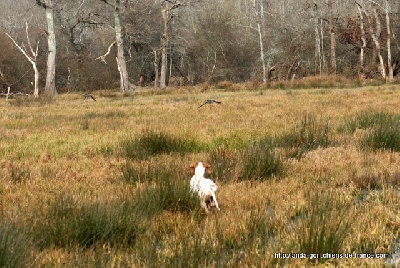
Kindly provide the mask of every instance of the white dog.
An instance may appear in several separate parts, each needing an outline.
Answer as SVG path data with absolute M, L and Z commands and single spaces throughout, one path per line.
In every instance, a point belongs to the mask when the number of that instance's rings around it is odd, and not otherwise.
M 206 211 L 208 213 L 210 208 L 215 207 L 220 211 L 216 197 L 215 193 L 218 187 L 213 181 L 204 177 L 206 171 L 211 174 L 211 166 L 208 164 L 203 162 L 199 162 L 194 164 L 190 165 L 190 169 L 192 174 L 194 174 L 190 182 L 190 190 L 195 193 L 198 193 L 200 200 L 201 205 Z

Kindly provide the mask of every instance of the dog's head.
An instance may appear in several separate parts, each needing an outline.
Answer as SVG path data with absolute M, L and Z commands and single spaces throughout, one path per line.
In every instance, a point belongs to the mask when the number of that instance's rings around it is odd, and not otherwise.
M 204 201 L 206 204 L 207 208 L 211 208 L 216 207 L 215 201 L 212 195 L 207 195 L 203 198 L 205 198 Z
M 204 162 L 198 162 L 190 165 L 190 170 L 192 174 L 204 176 L 205 172 L 208 172 L 206 173 L 210 174 L 212 170 L 211 169 L 211 165 Z

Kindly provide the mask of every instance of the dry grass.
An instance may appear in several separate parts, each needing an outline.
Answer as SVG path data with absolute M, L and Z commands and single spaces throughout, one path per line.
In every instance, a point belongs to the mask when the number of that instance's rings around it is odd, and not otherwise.
M 274 253 L 390 253 L 400 231 L 399 202 L 400 153 L 386 147 L 375 149 L 359 145 L 371 130 L 358 128 L 343 132 L 343 126 L 365 113 L 383 113 L 398 114 L 400 106 L 400 91 L 393 85 L 386 86 L 343 89 L 312 89 L 240 91 L 184 89 L 163 93 L 154 91 L 123 95 L 109 91 L 94 92 L 98 102 L 84 101 L 79 94 L 65 94 L 51 100 L 0 100 L 0 233 L 0 247 L 4 244 L 1 239 L 15 239 L 6 250 L 16 255 L 4 257 L 0 248 L 0 263 L 33 263 L 32 267 L 64 266 L 192 267 L 240 267 L 307 266 L 385 266 L 385 260 L 349 259 L 276 259 Z M 207 215 L 193 203 L 186 191 L 191 176 L 188 168 L 191 162 L 211 159 L 216 171 L 209 176 L 220 184 L 217 195 L 222 211 Z M 268 141 L 268 150 L 272 149 L 272 163 L 279 161 L 283 171 L 265 175 L 259 141 Z M 205 99 L 218 99 L 223 103 L 217 106 L 197 108 Z M 310 128 L 302 129 L 304 119 L 313 120 Z M 144 142 L 144 133 L 156 133 Z M 159 136 L 165 139 L 163 143 L 154 145 Z M 21 230 L 22 236 L 15 236 L 12 230 Z M 304 130 L 305 135 L 295 136 L 297 130 Z M 318 139 L 322 129 L 324 143 Z M 30 242 L 22 245 L 19 238 Z M 160 149 L 150 151 L 150 145 Z M 167 151 L 162 149 L 165 144 L 169 146 Z M 290 154 L 300 149 L 301 154 Z M 249 165 L 245 173 L 240 170 Z

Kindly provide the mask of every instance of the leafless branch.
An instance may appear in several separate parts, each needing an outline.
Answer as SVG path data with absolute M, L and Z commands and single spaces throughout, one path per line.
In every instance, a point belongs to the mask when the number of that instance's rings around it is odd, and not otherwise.
M 111 49 L 116 43 L 115 41 L 113 42 L 112 42 L 108 48 L 107 52 L 104 54 L 100 56 L 95 59 L 96 60 L 100 59 L 101 60 L 106 64 L 107 64 L 106 60 L 105 59 L 107 55 L 108 57 L 109 53 L 110 55 Z
M 22 47 L 16 42 L 14 38 L 7 33 L 5 34 L 12 40 L 14 44 L 23 54 L 33 65 L 35 62 L 35 58 L 31 57 L 33 56 L 28 55 L 26 51 L 25 51 L 23 47 Z

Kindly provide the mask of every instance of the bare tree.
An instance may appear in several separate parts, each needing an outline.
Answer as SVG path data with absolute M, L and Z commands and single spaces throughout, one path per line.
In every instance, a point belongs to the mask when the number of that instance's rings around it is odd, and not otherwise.
M 323 47 L 322 43 L 323 37 L 321 34 L 322 33 L 320 30 L 321 25 L 320 24 L 321 20 L 319 12 L 319 7 L 317 3 L 314 3 L 313 10 L 314 25 L 315 41 L 315 48 L 314 55 L 315 69 L 314 74 L 319 73 L 317 74 L 322 75 L 323 64 L 322 63 L 322 53 L 321 51 Z
M 253 0 L 253 8 L 255 13 L 256 19 L 257 28 L 256 28 L 258 35 L 259 39 L 260 59 L 262 66 L 263 74 L 262 78 L 264 85 L 267 81 L 267 77 L 266 64 L 264 53 L 263 36 L 262 27 L 261 25 L 263 21 L 264 15 L 264 5 L 262 1 L 259 4 L 259 10 L 256 4 L 256 0 Z
M 45 90 L 45 94 L 52 95 L 56 95 L 57 93 L 55 83 L 56 58 L 56 41 L 54 25 L 54 17 L 53 12 L 54 6 L 51 0 L 36 0 L 37 4 L 45 8 L 47 25 L 47 33 L 48 47 L 47 64 L 46 81 Z
M 122 29 L 120 17 L 120 0 L 115 0 L 114 14 L 115 26 L 114 26 L 116 38 L 117 54 L 117 59 L 116 57 L 119 72 L 120 74 L 120 88 L 122 92 L 130 91 L 129 90 L 129 80 L 125 57 L 124 54 L 124 49 L 122 33 Z
M 330 47 L 330 62 L 331 72 L 332 74 L 336 74 L 336 68 L 337 70 L 336 61 L 336 36 L 334 24 L 333 9 L 333 0 L 328 0 L 329 18 L 329 22 L 330 42 L 331 40 Z
M 120 11 L 121 5 L 121 0 L 116 0 L 112 3 L 108 2 L 108 0 L 100 0 L 113 7 L 114 25 L 115 36 L 115 40 L 109 47 L 107 52 L 103 55 L 99 57 L 105 62 L 105 58 L 110 52 L 111 47 L 116 43 L 117 51 L 117 55 L 116 60 L 118 69 L 120 76 L 120 88 L 122 92 L 126 92 L 130 90 L 129 77 L 126 64 L 126 60 L 124 54 L 123 32 L 122 28 Z
M 367 2 L 371 3 L 373 11 L 373 16 L 370 15 L 365 7 L 360 4 L 356 2 L 360 8 L 366 15 L 368 19 L 369 27 L 369 32 L 374 43 L 379 61 L 379 69 L 383 79 L 393 80 L 393 70 L 391 50 L 391 37 L 390 14 L 390 8 L 388 0 L 385 0 L 384 6 L 373 0 L 367 0 Z M 387 38 L 386 36 L 387 56 L 387 65 L 388 73 L 386 73 L 386 69 L 384 59 L 381 52 L 381 47 L 380 40 L 382 28 L 380 18 L 378 12 L 379 9 L 385 12 L 386 30 Z M 375 25 L 375 28 L 372 26 Z M 374 18 L 374 20 L 371 19 Z
M 388 80 L 391 81 L 393 80 L 393 66 L 392 62 L 391 43 L 391 35 L 390 16 L 390 10 L 389 1 L 387 0 L 385 0 L 385 8 L 384 6 L 386 22 L 387 36 L 387 54 L 388 74 Z
M 373 26 L 374 22 L 372 20 L 372 16 L 368 16 L 370 15 L 365 11 L 369 20 L 369 29 L 371 37 L 375 45 L 376 50 L 380 65 L 380 71 L 383 78 L 386 79 L 386 75 L 385 66 L 382 54 L 381 53 L 381 46 L 379 40 L 379 39 L 381 35 L 381 25 L 379 17 L 376 8 L 373 8 L 373 10 L 375 21 L 376 26 L 374 30 Z
M 37 67 L 37 63 L 38 49 L 39 41 L 37 41 L 35 50 L 32 46 L 31 43 L 29 36 L 28 23 L 27 21 L 26 24 L 26 36 L 29 48 L 29 52 L 27 48 L 25 48 L 24 44 L 20 45 L 19 45 L 11 35 L 7 33 L 6 34 L 13 42 L 15 45 L 23 54 L 28 60 L 31 64 L 34 71 L 34 96 L 37 97 L 39 96 L 39 89 L 38 85 L 39 81 L 39 71 Z
M 161 11 L 163 23 L 163 31 L 161 41 L 161 63 L 160 84 L 160 88 L 166 88 L 167 66 L 167 59 L 169 40 L 169 29 L 171 20 L 175 17 L 174 9 L 175 10 L 182 6 L 186 6 L 195 1 L 184 1 L 184 2 L 177 0 L 162 0 L 162 6 Z
M 167 53 L 169 38 L 169 26 L 170 22 L 173 18 L 174 17 L 173 10 L 179 8 L 182 4 L 181 2 L 176 0 L 172 1 L 168 0 L 163 0 L 161 12 L 162 16 L 163 24 L 163 32 L 161 40 L 161 63 L 160 84 L 160 88 L 165 88 L 166 86 L 167 61 Z
M 366 32 L 365 34 L 364 23 L 364 19 L 362 10 L 360 5 L 356 2 L 359 14 L 360 28 L 360 36 L 361 40 L 360 53 L 360 60 L 359 58 L 360 64 L 359 76 L 362 80 L 363 79 L 365 75 L 364 70 L 364 53 L 367 45 Z

